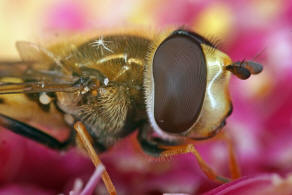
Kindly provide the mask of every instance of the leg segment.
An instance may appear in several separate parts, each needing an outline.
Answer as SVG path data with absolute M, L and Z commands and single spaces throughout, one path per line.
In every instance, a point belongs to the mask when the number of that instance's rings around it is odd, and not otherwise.
M 76 122 L 74 126 L 74 127 L 77 132 L 79 138 L 82 144 L 82 145 L 86 150 L 87 151 L 90 158 L 94 165 L 97 167 L 102 163 L 95 151 L 92 145 L 91 141 L 92 141 L 90 136 L 87 131 L 84 125 L 80 122 Z M 102 174 L 102 179 L 105 184 L 106 187 L 108 192 L 112 195 L 116 195 L 117 194 L 114 186 L 105 168 Z
M 71 134 L 69 138 L 66 141 L 62 142 L 59 141 L 53 137 L 42 131 L 36 128 L 24 123 L 17 120 L 9 117 L 2 114 L 0 114 L 0 126 L 2 126 L 15 133 L 35 141 L 52 149 L 62 150 L 72 144 L 73 140 L 73 134 Z
M 228 148 L 229 160 L 229 166 L 231 177 L 232 179 L 236 179 L 240 177 L 240 169 L 238 164 L 236 160 L 235 153 L 233 148 L 233 144 L 231 138 L 223 132 L 222 132 L 216 136 L 220 139 L 224 140 L 226 143 Z
M 162 158 L 169 157 L 178 154 L 188 153 L 192 153 L 196 158 L 201 169 L 207 177 L 217 182 L 223 183 L 231 181 L 227 177 L 220 176 L 211 168 L 208 165 L 202 158 L 196 149 L 193 144 L 178 146 L 180 143 L 176 142 L 164 141 L 158 138 L 154 138 L 152 135 L 152 130 L 150 130 L 145 128 L 139 131 L 138 140 L 140 144 L 144 151 L 152 155 L 161 157 Z M 230 158 L 229 163 L 231 174 L 231 178 L 234 179 L 239 177 L 239 169 L 236 162 L 231 140 L 224 136 L 222 138 L 220 134 L 219 139 L 225 138 L 223 140 L 227 142 L 228 146 L 229 158 Z
M 195 145 L 189 144 L 188 145 L 180 146 L 174 146 L 165 148 L 168 149 L 160 154 L 163 157 L 167 157 L 179 154 L 190 153 L 192 153 L 195 157 L 201 169 L 208 178 L 217 182 L 224 183 L 229 182 L 230 180 L 230 179 L 220 176 L 213 170 L 208 165 L 202 158 L 194 146 Z

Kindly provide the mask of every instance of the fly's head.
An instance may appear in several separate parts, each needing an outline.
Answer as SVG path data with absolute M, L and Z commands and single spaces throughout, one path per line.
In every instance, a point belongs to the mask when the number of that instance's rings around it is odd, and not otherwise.
M 232 62 L 229 56 L 218 49 L 209 41 L 201 36 L 193 32 L 185 30 L 177 30 L 156 41 L 148 57 L 148 62 L 145 73 L 144 84 L 148 118 L 155 132 L 162 136 L 169 138 L 184 137 L 188 137 L 194 139 L 204 139 L 213 135 L 225 125 L 225 121 L 232 111 L 232 105 L 229 94 L 228 87 L 231 72 L 241 79 L 247 79 L 252 74 L 259 74 L 262 70 L 262 66 L 257 63 L 249 61 L 243 62 Z

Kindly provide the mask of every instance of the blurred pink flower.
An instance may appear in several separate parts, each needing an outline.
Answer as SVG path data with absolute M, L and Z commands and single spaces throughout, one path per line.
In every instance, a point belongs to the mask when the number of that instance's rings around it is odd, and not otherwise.
M 276 194 L 281 195 L 291 195 L 292 191 L 291 181 L 292 183 L 291 176 L 290 176 L 286 178 L 281 178 L 279 175 L 275 174 L 271 174 L 269 175 L 265 175 L 250 177 L 244 177 L 233 182 L 226 184 L 224 184 L 210 191 L 211 192 L 204 193 L 204 195 L 235 195 L 233 194 L 240 195 L 272 195 Z
M 86 8 L 85 8 L 84 4 L 76 2 L 71 1 L 67 1 L 55 4 L 47 9 L 46 19 L 45 23 L 44 23 L 46 27 L 45 28 L 52 30 L 59 30 L 57 31 L 64 30 L 70 31 L 79 30 L 83 30 L 87 28 L 88 26 L 89 16 L 86 12 Z
M 191 154 L 178 155 L 165 162 L 152 159 L 142 154 L 141 149 L 137 149 L 134 134 L 120 142 L 107 152 L 101 155 L 102 161 L 110 174 L 119 194 L 148 194 L 177 193 L 198 194 L 206 192 L 207 195 L 216 194 L 285 194 L 291 193 L 291 187 L 292 155 L 291 132 L 292 122 L 292 89 L 290 85 L 292 78 L 291 54 L 292 50 L 291 19 L 292 1 L 282 0 L 280 4 L 264 9 L 265 1 L 223 1 L 218 1 L 230 9 L 233 19 L 230 29 L 227 29 L 225 43 L 221 48 L 236 61 L 253 58 L 264 65 L 264 73 L 247 81 L 240 81 L 236 78 L 231 79 L 230 88 L 234 109 L 232 116 L 228 120 L 225 130 L 233 139 L 243 177 L 230 183 L 222 185 L 213 182 L 205 177 Z M 0 134 L 0 194 L 51 194 L 64 193 L 68 194 L 78 180 L 85 184 L 93 173 L 94 168 L 90 161 L 78 151 L 74 149 L 61 153 L 50 150 L 33 142 L 1 129 Z M 199 3 L 195 0 L 180 1 L 172 0 L 166 3 L 159 3 L 154 10 L 155 20 L 153 24 L 159 27 L 186 25 L 193 26 L 202 14 L 215 3 L 207 1 Z M 63 1 L 48 9 L 45 24 L 50 29 L 73 30 L 80 30 L 89 28 L 90 20 L 86 5 Z M 228 175 L 228 165 L 226 145 L 222 141 L 207 140 L 196 144 L 197 148 L 207 162 L 221 174 Z M 97 194 L 104 194 L 105 190 L 103 183 L 99 182 L 96 189 Z
M 32 193 L 35 194 L 53 194 L 65 192 L 71 189 L 76 178 L 85 179 L 87 180 L 95 168 L 88 159 L 79 153 L 77 153 L 73 150 L 63 153 L 50 150 L 43 146 L 7 131 L 1 129 L 0 134 L 0 194 L 7 194 L 8 190 L 13 190 L 14 194 L 30 194 L 34 191 L 39 193 Z

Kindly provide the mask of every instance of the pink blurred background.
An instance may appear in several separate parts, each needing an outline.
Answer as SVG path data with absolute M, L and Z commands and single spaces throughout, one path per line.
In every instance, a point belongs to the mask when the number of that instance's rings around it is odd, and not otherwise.
M 292 2 L 288 0 L 240 0 L 236 1 L 226 0 L 215 1 L 197 0 L 103 0 L 98 1 L 94 0 L 53 0 L 49 1 L 27 0 L 0 0 L 0 59 L 13 59 L 18 58 L 14 44 L 18 40 L 41 41 L 48 35 L 64 31 L 76 33 L 120 27 L 130 27 L 155 29 L 160 31 L 169 26 L 180 26 L 184 25 L 209 38 L 215 38 L 223 42 L 219 47 L 235 61 L 247 59 L 255 60 L 264 65 L 264 70 L 261 74 L 246 81 L 241 81 L 236 78 L 231 78 L 230 89 L 233 100 L 234 110 L 224 129 L 233 139 L 237 156 L 242 170 L 242 175 L 251 178 L 264 174 L 274 173 L 287 178 L 292 170 L 292 90 L 291 86 L 292 78 Z M 55 194 L 69 191 L 77 178 L 81 178 L 85 182 L 93 171 L 93 167 L 87 158 L 78 152 L 72 150 L 64 154 L 52 151 L 0 128 L 0 194 Z M 190 155 L 180 155 L 166 162 L 156 161 L 143 155 L 135 142 L 135 136 L 130 136 L 101 156 L 120 194 L 160 194 L 168 192 L 181 192 L 193 194 L 209 191 L 219 185 L 208 180 L 199 169 L 195 159 Z M 197 144 L 198 149 L 206 161 L 220 173 L 228 175 L 227 151 L 223 142 L 209 140 Z M 96 194 L 103 194 L 104 190 L 103 184 L 99 183 Z M 290 184 L 292 179 L 282 179 Z

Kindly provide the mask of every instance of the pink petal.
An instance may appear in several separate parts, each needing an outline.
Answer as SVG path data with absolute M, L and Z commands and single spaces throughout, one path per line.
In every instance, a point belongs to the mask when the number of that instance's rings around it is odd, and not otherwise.
M 272 174 L 268 175 L 262 175 L 254 177 L 244 177 L 235 181 L 230 183 L 224 184 L 204 194 L 205 195 L 234 195 L 232 194 L 241 195 L 259 195 L 270 194 L 268 195 L 276 194 L 287 195 L 292 193 L 292 183 L 291 176 L 286 177 L 288 178 L 283 178 L 276 174 Z
M 87 184 L 83 190 L 80 194 L 81 195 L 91 195 L 95 189 L 97 184 L 100 179 L 101 175 L 105 169 L 103 165 L 101 163 L 96 169 L 92 176 L 91 177 Z

